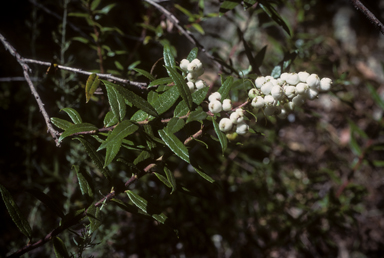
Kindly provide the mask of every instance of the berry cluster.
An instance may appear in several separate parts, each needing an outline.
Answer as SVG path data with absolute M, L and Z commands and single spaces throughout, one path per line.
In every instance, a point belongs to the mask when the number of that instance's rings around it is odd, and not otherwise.
M 325 92 L 330 90 L 332 85 L 332 80 L 328 78 L 322 78 L 321 81 L 317 74 L 310 74 L 306 72 L 301 72 L 297 73 L 282 73 L 278 79 L 271 76 L 265 76 L 258 77 L 255 81 L 255 87 L 248 91 L 248 95 L 254 114 L 262 110 L 265 116 L 269 116 L 276 115 L 280 118 L 286 118 L 288 114 L 293 111 L 295 107 L 299 107 L 304 103 L 306 99 L 312 100 L 316 98 L 320 92 Z M 219 127 L 221 131 L 229 134 L 235 132 L 241 135 L 247 133 L 249 128 L 244 119 L 244 109 L 238 108 L 227 117 L 221 119 L 219 123 Z M 180 68 L 184 71 L 188 73 L 186 77 L 189 89 L 193 92 L 206 86 L 205 82 L 197 79 L 204 73 L 201 61 L 197 58 L 190 62 L 186 59 L 183 59 L 180 64 Z M 221 93 L 215 92 L 208 97 L 209 102 L 208 107 L 211 113 L 219 113 L 222 111 L 228 112 L 232 111 L 231 99 L 224 99 L 221 103 Z
M 202 80 L 198 80 L 198 77 L 202 75 L 204 72 L 201 61 L 198 59 L 194 59 L 193 61 L 189 62 L 189 60 L 185 59 L 183 59 L 180 64 L 180 67 L 183 71 L 188 72 L 186 79 L 188 80 L 187 84 L 191 92 L 192 93 L 197 90 L 206 87 L 206 83 Z
M 248 93 L 249 98 L 252 99 L 251 105 L 255 114 L 262 109 L 265 115 L 268 116 L 276 115 L 280 118 L 285 118 L 289 112 L 293 111 L 294 108 L 303 105 L 306 99 L 312 100 L 316 98 L 320 92 L 325 92 L 330 90 L 332 84 L 332 80 L 328 78 L 322 78 L 321 81 L 317 74 L 310 74 L 306 72 L 301 72 L 297 73 L 283 73 L 280 77 L 276 79 L 270 76 L 258 77 L 255 81 L 256 88 L 251 89 Z

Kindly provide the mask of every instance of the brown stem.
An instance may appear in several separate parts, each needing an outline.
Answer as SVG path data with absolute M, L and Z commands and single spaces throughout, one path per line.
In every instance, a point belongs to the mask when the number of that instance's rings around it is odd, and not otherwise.
M 60 146 L 58 139 L 59 132 L 54 129 L 50 121 L 50 119 L 44 107 L 44 105 L 38 93 L 33 84 L 29 75 L 30 68 L 29 67 L 24 60 L 17 52 L 14 47 L 10 45 L 2 34 L 0 34 L 0 40 L 8 51 L 16 58 L 18 62 L 21 66 L 23 70 L 24 77 L 27 82 L 34 97 L 44 118 L 48 131 L 56 142 L 56 146 Z
M 356 9 L 362 12 L 370 22 L 377 26 L 381 33 L 384 35 L 384 26 L 382 22 L 377 19 L 373 13 L 358 0 L 350 0 Z

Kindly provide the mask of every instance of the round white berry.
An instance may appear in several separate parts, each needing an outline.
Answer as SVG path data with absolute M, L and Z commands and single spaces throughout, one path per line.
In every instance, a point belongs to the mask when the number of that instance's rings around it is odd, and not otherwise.
M 329 91 L 331 87 L 332 83 L 332 80 L 329 78 L 322 78 L 320 82 L 320 90 L 323 91 Z
M 261 94 L 259 92 L 256 88 L 251 88 L 253 89 L 249 90 L 248 95 L 248 97 L 252 99 Z
M 238 133 L 240 135 L 246 134 L 248 132 L 249 128 L 249 126 L 244 122 L 240 122 L 242 123 L 238 123 L 236 127 L 236 133 Z
M 191 92 L 194 92 L 195 88 L 195 86 L 193 82 L 187 82 L 187 85 Z
M 208 106 L 210 111 L 213 113 L 218 113 L 222 111 L 222 105 L 220 101 L 216 100 L 215 100 L 211 102 L 210 102 Z
M 280 75 L 280 79 L 284 81 L 286 81 L 289 75 L 288 73 L 283 73 Z
M 299 95 L 295 96 L 292 100 L 293 105 L 294 103 L 295 108 L 296 106 L 299 107 L 304 104 L 305 100 L 306 99 L 302 96 L 304 95 Z
M 305 95 L 308 99 L 312 100 L 316 98 L 318 95 L 318 91 L 311 88 L 310 87 Z
M 228 111 L 232 110 L 232 106 L 231 101 L 230 99 L 224 99 L 223 102 L 222 106 L 223 110 L 224 111 Z
M 190 63 L 194 63 L 196 66 L 197 70 L 201 70 L 203 67 L 201 61 L 199 59 L 195 59 Z
M 306 82 L 310 88 L 315 89 L 315 90 L 318 89 L 320 82 L 320 80 L 317 74 L 312 74 L 307 78 Z
M 234 112 L 230 115 L 230 119 L 234 124 L 241 123 L 243 120 L 244 122 L 244 118 L 243 113 L 235 112 Z
M 254 108 L 260 109 L 258 108 L 263 108 L 265 104 L 264 98 L 260 96 L 255 97 L 252 101 L 251 104 Z
M 306 94 L 306 91 L 307 93 L 309 87 L 308 86 L 306 83 L 303 83 L 301 82 L 297 84 L 296 87 L 296 93 L 301 94 Z
M 266 106 L 276 106 L 277 102 L 274 98 L 273 96 L 269 95 L 268 95 L 264 97 L 264 101 Z
M 266 82 L 265 77 L 261 76 L 262 77 L 258 77 L 255 81 L 255 84 L 258 89 L 260 89 L 265 82 Z
M 272 83 L 268 81 L 267 83 L 266 81 L 266 83 L 262 85 L 261 90 L 265 95 L 271 94 L 270 93 L 273 87 L 273 84 Z
M 232 121 L 228 118 L 222 118 L 219 123 L 219 129 L 223 132 L 227 132 L 231 131 L 231 130 L 233 126 L 233 125 Z
M 276 86 L 274 86 L 271 91 L 271 95 L 272 95 L 274 99 L 279 100 L 283 98 L 284 97 L 284 93 L 282 87 L 278 85 Z
M 309 73 L 304 71 L 305 72 L 299 72 L 298 74 L 300 82 L 304 82 L 305 83 L 307 79 L 310 75 Z
M 197 89 L 201 89 L 205 87 L 206 87 L 206 85 L 204 81 L 202 80 L 197 80 L 195 83 L 195 85 Z
M 184 60 L 181 60 L 180 64 L 180 68 L 185 71 L 189 70 L 188 69 L 188 65 L 191 63 L 186 59 L 182 59 Z
M 284 91 L 285 95 L 289 98 L 293 98 L 296 94 L 296 87 L 294 86 L 286 86 L 284 89 Z
M 208 102 L 219 101 L 221 100 L 221 94 L 219 92 L 215 92 L 211 94 L 208 99 L 210 101 Z
M 188 81 L 191 82 L 196 82 L 196 80 L 198 76 L 195 75 L 197 74 L 192 73 L 188 73 L 187 78 Z
M 299 78 L 298 74 L 294 73 L 291 73 L 287 76 L 286 81 L 287 83 L 291 85 L 297 85 L 299 82 Z

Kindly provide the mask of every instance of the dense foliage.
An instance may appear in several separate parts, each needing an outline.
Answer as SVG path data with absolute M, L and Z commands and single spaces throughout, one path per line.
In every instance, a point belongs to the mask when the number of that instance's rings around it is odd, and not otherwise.
M 375 27 L 341 1 L 206 1 L 202 0 L 166 1 L 62 0 L 57 2 L 29 0 L 16 12 L 11 4 L 0 25 L 1 40 L 0 101 L 4 153 L 0 158 L 0 189 L 3 209 L 0 254 L 16 257 L 24 253 L 32 257 L 174 257 L 340 257 L 346 253 L 354 257 L 379 257 L 384 246 L 382 211 L 384 128 L 383 74 L 378 57 L 371 55 L 384 47 L 377 44 L 379 37 Z M 20 64 L 30 66 L 28 72 L 44 106 L 38 106 L 21 74 Z M 42 108 L 49 114 L 49 121 L 43 121 Z M 364 29 L 351 27 L 357 20 Z

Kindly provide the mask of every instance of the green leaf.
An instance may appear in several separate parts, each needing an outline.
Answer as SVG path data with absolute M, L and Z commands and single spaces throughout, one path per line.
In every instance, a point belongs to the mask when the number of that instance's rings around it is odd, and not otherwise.
M 166 85 L 172 83 L 173 81 L 171 77 L 163 77 L 165 78 L 160 78 L 152 81 L 148 86 L 148 88 L 152 86 L 161 85 Z
M 206 180 L 211 183 L 215 182 L 215 180 L 213 179 L 205 173 L 204 172 L 200 170 L 195 167 L 194 168 L 198 174 Z
M 77 41 L 81 42 L 85 44 L 89 43 L 89 40 L 83 37 L 74 37 L 70 39 L 73 41 Z
M 86 103 L 88 103 L 90 99 L 93 95 L 96 90 L 99 86 L 100 82 L 99 77 L 94 73 L 92 73 L 88 78 L 86 84 L 85 90 L 86 98 Z
M 265 0 L 260 0 L 259 3 L 259 5 L 266 14 L 280 26 L 286 31 L 289 36 L 291 36 L 291 34 L 288 26 L 287 25 L 269 1 Z
M 275 66 L 271 73 L 271 76 L 274 78 L 279 78 L 282 72 L 281 66 L 280 65 L 276 65 L 278 66 Z
M 106 147 L 106 153 L 104 165 L 103 167 L 105 168 L 106 167 L 111 163 L 118 153 L 120 149 L 122 144 L 122 140 L 118 141 L 114 142 L 116 143 L 110 144 Z
M 77 17 L 82 17 L 87 18 L 89 15 L 86 13 L 69 13 L 68 16 Z
M 120 141 L 120 145 L 123 139 L 129 135 L 135 132 L 139 127 L 128 120 L 124 120 L 119 124 L 115 127 L 111 133 L 109 133 L 107 138 L 100 146 L 97 151 L 101 150 L 109 146 L 110 145 L 118 144 Z
M 118 117 L 116 117 L 114 113 L 111 111 L 109 111 L 105 116 L 103 121 L 104 127 L 109 127 L 117 124 L 119 121 Z
M 82 123 L 82 119 L 79 113 L 75 110 L 71 108 L 64 108 L 59 111 L 63 111 L 67 113 L 75 124 L 80 124 Z
M 102 8 L 101 10 L 97 11 L 97 13 L 108 14 L 111 9 L 117 4 L 114 3 L 112 4 L 110 4 Z
M 224 154 L 225 150 L 226 150 L 228 141 L 226 135 L 220 130 L 219 125 L 216 121 L 215 119 L 212 119 L 213 124 L 214 128 L 215 131 L 219 139 L 219 141 L 221 145 L 222 149 L 222 153 Z
M 51 121 L 53 125 L 54 124 L 57 127 L 63 130 L 65 130 L 69 128 L 69 127 L 73 125 L 73 123 L 69 122 L 69 121 L 54 117 L 51 117 Z
M 201 106 L 199 106 L 196 110 L 190 113 L 186 122 L 187 123 L 194 121 L 204 120 L 207 116 L 206 112 L 204 111 L 203 110 Z
M 155 117 L 159 117 L 155 109 L 145 100 L 141 97 L 137 95 L 133 92 L 128 90 L 121 86 L 116 84 L 114 84 L 106 80 L 101 80 L 104 84 L 114 88 L 126 99 L 133 104 L 133 105 L 147 113 Z
M 265 57 L 266 52 L 267 48 L 267 45 L 263 47 L 257 54 L 255 58 L 256 65 L 255 70 L 256 68 L 258 69 L 262 64 Z
M 76 133 L 90 131 L 96 131 L 98 128 L 95 126 L 91 124 L 87 123 L 82 123 L 80 124 L 75 124 L 71 126 L 63 132 L 59 138 L 59 142 L 60 142 L 65 138 Z
M 106 87 L 108 99 L 111 107 L 111 109 L 114 115 L 121 121 L 124 119 L 126 112 L 126 104 L 125 104 L 123 96 L 119 93 L 117 91 L 113 86 L 112 88 L 109 84 L 104 86 L 106 86 Z
M 195 104 L 200 105 L 206 97 L 209 87 L 205 87 L 203 88 L 198 90 L 193 93 L 192 94 L 192 99 Z M 176 107 L 174 111 L 174 117 L 178 117 L 185 116 L 188 112 L 188 108 L 185 102 L 186 101 L 181 101 Z
M 99 5 L 101 1 L 102 0 L 93 0 L 91 4 L 91 10 L 95 10 Z
M 227 1 L 222 2 L 220 6 L 219 13 L 220 13 L 220 17 L 225 13 L 233 9 L 238 5 L 239 5 L 241 1 L 237 0 L 233 0 L 231 1 L 227 0 Z
M 53 240 L 53 244 L 54 250 L 56 257 L 57 258 L 68 258 L 70 257 L 68 253 L 67 249 L 63 241 L 58 237 L 54 237 Z
M 158 131 L 160 136 L 167 146 L 179 157 L 188 163 L 190 163 L 189 158 L 188 150 L 182 142 L 172 133 L 170 133 L 163 129 Z
M 150 152 L 144 150 L 144 151 L 141 152 L 136 158 L 133 163 L 135 165 L 139 164 L 141 162 L 150 158 L 151 158 L 151 156 Z
M 86 195 L 90 197 L 91 198 L 93 198 L 93 194 L 92 179 L 90 175 L 86 172 L 84 171 L 80 171 L 79 166 L 75 165 L 73 165 L 72 168 L 74 168 L 78 179 L 78 181 L 82 195 Z
M 182 119 L 181 119 L 174 117 L 168 123 L 166 128 L 169 133 L 175 133 L 182 129 L 185 125 L 185 121 Z
M 158 93 L 154 91 L 150 91 L 147 96 L 147 101 L 152 104 L 153 103 L 158 99 L 159 95 Z
M 129 190 L 128 190 L 124 192 L 126 192 L 129 198 L 132 202 L 135 205 L 144 212 L 144 213 L 149 214 L 156 220 L 161 223 L 164 224 L 167 219 L 167 215 L 166 217 L 163 213 L 158 214 L 150 213 L 148 211 L 148 201 L 136 194 Z
M 164 46 L 163 52 L 164 62 L 166 67 L 175 67 L 176 65 L 176 63 L 173 55 L 172 54 L 171 50 L 169 45 L 168 44 Z
M 155 138 L 155 136 L 152 129 L 151 125 L 147 124 L 142 126 L 144 127 L 143 128 L 145 133 L 147 137 L 146 140 L 147 145 L 150 150 L 156 147 L 156 143 L 154 142 L 153 138 Z
M 192 98 L 191 93 L 183 77 L 179 74 L 175 68 L 170 67 L 166 66 L 168 73 L 173 80 L 175 84 L 178 89 L 179 93 L 187 105 L 189 110 L 192 110 Z
M 169 90 L 160 95 L 158 99 L 152 104 L 159 115 L 162 114 L 170 109 L 179 97 L 179 91 L 177 87 L 173 86 Z
M 167 186 L 167 187 L 172 188 L 172 186 L 168 180 L 167 178 L 162 175 L 158 173 L 154 172 L 154 173 L 159 180 Z
M 122 70 L 124 70 L 123 64 L 122 66 L 120 62 L 116 60 L 114 63 L 117 69 Z
M 96 231 L 101 224 L 102 220 L 102 214 L 99 207 L 95 207 L 95 202 L 88 207 L 87 214 L 87 216 L 90 222 L 90 228 L 92 232 Z
M 170 170 L 166 167 L 164 167 L 164 171 L 168 180 L 171 185 L 172 189 L 171 194 L 175 191 L 176 191 L 177 187 L 176 180 L 174 176 L 174 175 L 171 170 Z
M 192 61 L 197 58 L 198 52 L 198 48 L 196 47 L 192 49 L 188 55 L 186 59 L 191 62 Z
M 79 140 L 83 145 L 85 148 L 87 153 L 91 158 L 93 162 L 100 170 L 107 179 L 110 180 L 110 173 L 108 169 L 109 168 L 104 168 L 103 163 L 103 158 L 100 153 L 97 153 L 95 146 L 94 146 L 86 140 L 84 138 L 76 137 L 75 139 Z
M 229 96 L 229 90 L 230 92 L 233 82 L 233 78 L 232 76 L 228 76 L 222 85 L 219 89 L 218 91 L 221 95 L 222 100 L 223 99 L 227 98 L 228 94 Z
M 196 23 L 193 23 L 192 26 L 193 27 L 201 34 L 204 35 L 205 33 L 204 29 L 202 28 L 200 24 Z
M 4 186 L 0 184 L 0 191 L 4 202 L 9 214 L 14 222 L 21 232 L 31 240 L 32 235 L 31 228 L 27 220 L 28 219 L 25 219 L 16 203 L 14 201 L 11 195 L 8 191 Z
M 149 79 L 151 81 L 155 80 L 155 77 L 148 72 L 144 70 L 137 68 L 133 68 L 133 70 L 137 72 L 142 75 L 143 75 Z
M 370 93 L 373 99 L 379 107 L 383 110 L 384 110 L 384 101 L 379 95 L 376 91 L 374 87 L 369 83 L 367 83 L 367 86 Z
M 62 218 L 64 217 L 64 214 L 62 210 L 52 198 L 48 195 L 36 188 L 32 188 L 34 189 L 28 189 L 27 192 L 32 195 L 39 200 L 48 208 L 51 210 L 57 215 Z

